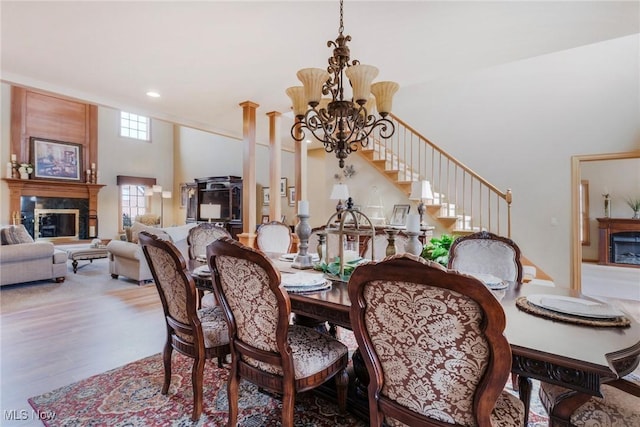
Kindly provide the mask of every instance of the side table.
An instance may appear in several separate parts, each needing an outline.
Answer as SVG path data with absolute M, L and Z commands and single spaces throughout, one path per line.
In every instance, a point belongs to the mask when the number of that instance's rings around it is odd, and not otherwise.
M 71 247 L 64 249 L 68 255 L 68 259 L 72 260 L 72 265 L 74 274 L 78 273 L 77 272 L 78 266 L 78 260 L 87 260 L 91 262 L 95 259 L 107 258 L 109 255 L 105 245 L 101 245 L 97 247 L 86 246 L 88 247 Z

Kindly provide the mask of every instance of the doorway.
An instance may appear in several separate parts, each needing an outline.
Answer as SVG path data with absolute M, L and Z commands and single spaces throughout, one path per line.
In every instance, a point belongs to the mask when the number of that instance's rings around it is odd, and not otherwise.
M 640 151 L 635 151 L 631 152 L 619 153 L 600 154 L 573 156 L 571 171 L 572 181 L 571 185 L 572 201 L 571 217 L 572 221 L 571 244 L 571 257 L 572 261 L 571 266 L 571 289 L 581 290 L 582 276 L 582 261 L 583 257 L 582 248 L 582 241 L 583 232 L 581 226 L 582 222 L 581 220 L 582 210 L 580 193 L 582 184 L 582 167 L 586 162 L 603 161 L 612 161 L 626 159 L 640 159 Z

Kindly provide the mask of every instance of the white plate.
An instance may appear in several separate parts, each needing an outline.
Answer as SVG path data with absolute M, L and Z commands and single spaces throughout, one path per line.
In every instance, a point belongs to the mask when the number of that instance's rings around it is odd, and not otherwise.
M 466 273 L 476 278 L 485 284 L 489 288 L 493 290 L 498 290 L 507 288 L 509 285 L 509 283 L 496 276 L 490 274 L 476 273 Z
M 284 287 L 287 292 L 297 293 L 310 292 L 314 292 L 326 290 L 331 288 L 332 285 L 330 281 L 325 281 L 324 283 L 313 286 L 299 287 Z
M 282 285 L 286 288 L 304 288 L 317 286 L 324 285 L 326 281 L 322 274 L 315 273 L 300 272 L 290 274 L 283 274 L 281 277 L 281 281 Z
M 198 267 L 193 270 L 193 273 L 199 276 L 211 276 L 211 272 L 208 265 L 204 265 Z
M 288 253 L 280 256 L 279 259 L 280 261 L 293 262 L 295 258 L 298 254 L 296 253 Z M 319 257 L 317 253 L 310 253 L 308 254 L 312 256 L 312 260 L 313 262 L 317 262 L 319 261 Z
M 543 308 L 561 313 L 591 318 L 611 318 L 624 316 L 624 313 L 610 305 L 584 299 L 548 294 L 536 294 L 527 296 L 527 300 L 531 303 L 535 305 Z

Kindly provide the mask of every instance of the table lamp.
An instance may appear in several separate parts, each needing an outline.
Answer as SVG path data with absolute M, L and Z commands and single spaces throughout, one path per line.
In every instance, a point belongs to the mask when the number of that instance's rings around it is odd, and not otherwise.
M 330 200 L 338 200 L 338 204 L 336 206 L 336 211 L 339 212 L 344 209 L 345 206 L 343 205 L 342 200 L 346 201 L 349 197 L 349 193 L 348 188 L 346 184 L 338 183 L 340 184 L 334 184 L 330 197 Z
M 412 182 L 412 186 L 411 193 L 408 200 L 418 200 L 420 201 L 417 207 L 417 210 L 420 217 L 420 225 L 424 224 L 423 223 L 423 217 L 425 210 L 424 200 L 433 199 L 433 195 L 430 183 L 431 182 L 424 180 Z
M 200 204 L 200 218 L 207 219 L 210 224 L 212 218 L 215 219 L 219 219 L 221 216 L 221 205 L 217 204 Z

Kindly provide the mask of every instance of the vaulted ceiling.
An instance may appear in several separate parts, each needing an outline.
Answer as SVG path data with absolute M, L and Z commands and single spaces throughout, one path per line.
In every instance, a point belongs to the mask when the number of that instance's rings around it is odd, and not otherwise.
M 43 89 L 111 107 L 125 109 L 185 125 L 238 137 L 242 134 L 241 102 L 249 100 L 259 104 L 259 121 L 266 123 L 265 113 L 272 111 L 289 112 L 290 102 L 284 91 L 288 86 L 299 85 L 295 71 L 305 67 L 325 67 L 331 52 L 326 43 L 338 35 L 339 1 L 114 1 L 61 2 L 4 1 L 0 3 L 1 25 L 1 77 L 3 81 Z M 351 58 L 380 68 L 379 80 L 393 80 L 400 83 L 404 102 L 419 104 L 419 99 L 412 100 L 409 93 L 415 87 L 443 76 L 462 73 L 598 42 L 639 32 L 640 23 L 638 2 L 592 1 L 494 1 L 346 1 L 344 8 L 345 34 L 352 35 Z M 149 90 L 158 91 L 162 97 L 154 99 L 144 95 Z

